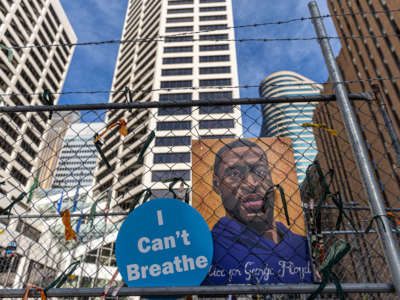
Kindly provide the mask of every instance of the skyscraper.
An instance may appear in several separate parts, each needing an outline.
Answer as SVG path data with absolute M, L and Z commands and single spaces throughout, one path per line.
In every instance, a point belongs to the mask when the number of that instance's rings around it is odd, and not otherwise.
M 22 191 L 32 184 L 38 165 L 38 153 L 43 145 L 41 137 L 46 130 L 49 123 L 49 114 L 42 112 L 35 113 L 29 112 L 24 114 L 20 113 L 10 113 L 0 119 L 0 175 L 9 183 L 1 188 L 7 196 L 8 200 L 3 197 L 0 203 L 1 206 L 5 206 Z M 76 42 L 77 38 L 61 5 L 58 0 L 36 1 L 16 0 L 16 1 L 0 1 L 0 14 L 3 21 L 0 30 L 0 44 L 8 48 L 18 46 L 56 44 Z M 43 47 L 24 49 L 12 49 L 13 57 L 11 61 L 8 57 L 9 51 L 3 47 L 0 52 L 0 94 L 23 94 L 42 93 L 46 88 L 55 93 L 61 91 L 73 53 L 73 47 Z M 39 105 L 46 104 L 45 100 L 37 96 L 21 95 L 3 96 L 4 105 Z M 56 104 L 59 96 L 55 95 L 54 104 Z
M 307 128 L 300 126 L 304 123 L 311 123 L 312 121 L 315 104 L 306 102 L 293 104 L 288 103 L 270 104 L 262 104 L 262 111 L 263 121 L 260 136 L 265 137 L 281 136 L 290 137 L 292 141 L 297 172 L 297 176 L 300 184 L 304 180 L 307 167 L 313 162 L 317 153 L 316 145 L 312 128 Z M 269 75 L 262 81 L 259 91 L 261 97 L 285 97 L 319 95 L 322 89 L 322 86 L 303 76 L 297 73 L 289 71 L 280 71 Z
M 43 98 L 27 94 L 42 94 L 46 88 L 53 93 L 60 93 L 62 88 L 73 53 L 73 47 L 39 47 L 11 49 L 18 46 L 75 43 L 77 38 L 61 5 L 58 0 L 42 0 L 38 1 L 14 0 L 12 1 L 0 1 L 0 16 L 1 20 L 0 33 L 0 93 L 8 95 L 2 97 L 2 105 L 16 106 L 27 105 L 40 105 L 48 103 Z M 44 146 L 42 137 L 49 125 L 49 113 L 39 112 L 1 114 L 0 123 L 0 176 L 7 182 L 1 187 L 0 207 L 5 208 L 23 191 L 27 193 L 34 180 L 39 164 L 39 152 Z M 3 219 L 1 223 L 8 223 L 7 234 L 2 235 L 0 242 L 0 251 L 10 244 L 14 244 L 17 248 L 14 257 L 7 257 L 3 254 L 0 258 L 1 272 L 0 285 L 17 288 L 23 288 L 24 283 L 44 286 L 56 277 L 57 260 L 46 258 L 42 255 L 45 251 L 49 257 L 55 257 L 57 253 L 54 241 L 46 226 L 39 220 Z M 23 214 L 29 209 L 25 198 L 13 207 L 13 213 Z M 58 102 L 58 95 L 55 95 L 54 104 Z
M 233 29 L 229 29 L 233 24 L 232 4 L 230 0 L 206 0 L 129 1 L 122 37 L 122 40 L 147 39 L 139 43 L 123 43 L 120 48 L 111 90 L 122 90 L 127 87 L 134 92 L 132 101 L 159 101 L 208 100 L 239 97 L 239 91 L 229 87 L 238 85 L 235 45 Z M 191 179 L 191 139 L 242 136 L 242 129 L 240 124 L 241 112 L 239 107 L 222 106 L 208 107 L 163 108 L 147 110 L 116 110 L 107 112 L 106 123 L 111 124 L 121 119 L 127 120 L 128 135 L 121 144 L 121 137 L 112 132 L 104 136 L 104 151 L 111 164 L 111 168 L 107 168 L 104 162 L 100 162 L 97 168 L 95 194 L 98 194 L 113 186 L 113 199 L 128 194 L 119 205 L 124 208 L 143 187 L 151 187 L 154 197 L 165 196 L 169 192 L 162 180 L 174 177 L 181 177 L 189 184 Z M 146 136 L 155 129 L 156 137 L 145 157 L 144 164 L 135 164 Z M 123 93 L 115 93 L 110 97 L 109 102 L 126 102 Z M 148 41 L 161 37 L 162 41 Z

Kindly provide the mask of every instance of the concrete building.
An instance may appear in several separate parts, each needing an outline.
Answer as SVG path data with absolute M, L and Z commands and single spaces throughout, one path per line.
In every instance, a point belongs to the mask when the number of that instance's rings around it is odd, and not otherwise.
M 342 49 L 337 59 L 338 64 L 345 81 L 350 81 L 346 85 L 348 93 L 372 92 L 372 84 L 378 85 L 387 110 L 392 121 L 397 135 L 400 131 L 400 80 L 400 41 L 397 36 L 400 31 L 400 15 L 391 11 L 400 9 L 400 3 L 395 0 L 345 1 L 329 0 L 328 5 L 332 15 L 342 15 L 332 18 L 339 36 L 365 36 L 365 38 L 341 39 Z M 354 205 L 365 208 L 369 206 L 369 201 L 366 197 L 351 148 L 337 104 L 333 103 L 326 104 L 320 103 L 315 110 L 315 122 L 324 122 L 330 127 L 342 132 L 339 139 L 323 133 L 316 140 L 319 151 L 318 158 L 325 172 L 330 168 L 335 170 L 332 190 L 340 192 L 345 205 Z M 400 199 L 400 176 L 396 154 L 379 108 L 376 102 L 353 101 L 352 105 L 365 143 L 379 189 L 386 207 L 397 207 Z M 348 239 L 359 249 L 357 254 L 350 254 L 351 264 L 358 269 L 347 269 L 348 277 L 358 282 L 387 282 L 391 280 L 388 272 L 379 272 L 387 267 L 377 235 L 369 234 L 368 236 L 362 235 L 349 236 Z M 362 230 L 366 228 L 371 217 L 368 209 L 348 210 L 356 226 Z M 328 83 L 324 88 L 324 93 L 333 94 L 332 86 Z M 367 38 L 366 36 L 384 36 L 388 36 L 380 38 Z M 336 216 L 331 210 L 331 220 L 335 220 Z M 368 13 L 374 10 L 378 13 Z M 372 258 L 371 252 L 376 253 Z
M 298 180 L 300 184 L 304 180 L 307 167 L 313 162 L 317 153 L 317 149 L 312 128 L 305 128 L 301 126 L 304 123 L 310 123 L 312 122 L 315 103 L 304 102 L 292 104 L 288 103 L 270 104 L 266 104 L 262 105 L 262 114 L 263 118 L 260 137 L 272 137 L 276 136 L 287 137 L 291 137 L 292 142 Z M 322 86 L 303 76 L 297 73 L 289 71 L 281 71 L 268 75 L 262 82 L 260 86 L 259 93 L 261 97 L 285 97 L 319 95 L 322 89 Z
M 14 58 L 8 59 L 10 51 L 2 47 L 0 53 L 0 94 L 12 94 L 12 96 L 3 96 L 3 105 L 40 105 L 45 104 L 44 100 L 37 96 L 31 96 L 26 94 L 41 93 L 47 88 L 52 92 L 61 92 L 74 49 L 73 47 L 29 48 L 11 50 Z M 3 114 L 0 120 L 0 175 L 7 183 L 1 187 L 0 207 L 6 207 L 23 191 L 27 192 L 32 184 L 39 165 L 39 150 L 44 147 L 42 136 L 49 126 L 49 114 L 42 112 L 28 112 Z M 8 224 L 7 233 L 0 236 L 0 245 L 2 249 L 14 242 L 17 244 L 16 254 L 12 257 L 2 256 L 0 260 L 1 269 L 0 280 L 0 285 L 9 287 L 22 288 L 24 283 L 28 283 L 42 286 L 51 281 L 56 273 L 55 261 L 50 258 L 55 256 L 57 251 L 47 226 L 37 220 L 21 219 L 13 219 L 1 221 Z M 77 38 L 61 5 L 58 0 L 44 0 L 36 1 L 15 0 L 11 1 L 0 1 L 0 44 L 8 48 L 17 46 L 55 44 L 76 42 Z M 13 213 L 21 214 L 26 212 L 29 207 L 25 198 L 13 207 Z M 55 105 L 59 99 L 57 95 L 54 100 Z M 44 250 L 47 255 L 42 255 Z
M 127 43 L 121 44 L 111 90 L 122 90 L 126 87 L 134 91 L 133 101 L 158 101 L 207 100 L 239 97 L 239 91 L 229 87 L 238 85 L 235 43 L 227 40 L 234 39 L 233 23 L 232 4 L 230 0 L 186 0 L 156 1 L 147 0 L 143 1 L 129 1 L 122 37 L 123 41 L 138 38 L 154 39 L 160 36 L 165 39 L 161 42 Z M 182 177 L 189 185 L 191 180 L 191 139 L 242 136 L 240 107 L 222 106 L 218 107 L 188 108 L 165 108 L 146 110 L 115 110 L 107 112 L 106 123 L 110 124 L 120 119 L 126 120 L 129 134 L 121 144 L 121 137 L 112 131 L 104 137 L 104 151 L 110 162 L 112 168 L 107 168 L 103 161 L 97 166 L 95 195 L 113 187 L 113 199 L 120 197 L 127 191 L 124 200 L 117 204 L 125 210 L 135 195 L 145 187 L 151 187 L 154 197 L 168 195 L 168 186 L 161 181 L 173 177 Z M 153 129 L 156 133 L 156 137 L 146 154 L 143 164 L 136 164 L 138 155 L 147 136 Z M 111 95 L 109 102 L 125 102 L 124 94 L 119 93 Z M 198 31 L 208 31 L 199 34 Z

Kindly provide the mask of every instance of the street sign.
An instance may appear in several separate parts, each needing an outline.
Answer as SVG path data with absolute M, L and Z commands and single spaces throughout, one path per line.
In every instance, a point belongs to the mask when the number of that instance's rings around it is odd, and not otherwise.
M 130 287 L 165 286 L 199 286 L 207 274 L 211 264 L 213 253 L 213 244 L 208 225 L 203 218 L 193 207 L 179 200 L 167 198 L 158 198 L 141 205 L 129 214 L 120 228 L 116 242 L 116 258 L 118 268 L 125 283 Z

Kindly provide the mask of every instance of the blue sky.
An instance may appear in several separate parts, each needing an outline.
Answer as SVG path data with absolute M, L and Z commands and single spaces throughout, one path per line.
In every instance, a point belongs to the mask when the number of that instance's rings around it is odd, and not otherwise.
M 289 70 L 297 72 L 317 82 L 325 82 L 328 76 L 321 52 L 317 41 L 307 41 L 275 42 L 245 42 L 237 44 L 238 65 L 240 85 L 258 85 L 268 74 L 281 70 Z M 60 0 L 80 42 L 120 39 L 128 0 Z M 65 82 L 63 91 L 79 91 L 110 90 L 119 46 L 118 44 L 99 46 L 80 46 L 76 47 L 70 68 Z M 303 0 L 233 0 L 234 18 L 235 25 L 242 25 L 286 20 L 299 17 L 309 17 L 307 1 Z M 310 21 L 304 21 L 281 25 L 273 25 L 253 28 L 237 29 L 235 33 L 237 38 L 262 38 L 309 37 L 315 36 L 314 30 Z M 58 104 L 93 103 L 108 102 L 108 94 L 84 95 L 62 95 Z M 260 114 L 259 109 L 250 109 L 244 107 L 245 112 L 243 121 L 254 135 L 259 134 Z M 255 87 L 250 89 L 241 89 L 241 97 L 258 97 L 258 91 Z M 322 14 L 329 14 L 325 0 L 317 0 Z M 331 21 L 325 18 L 325 24 L 330 35 L 336 35 Z M 337 40 L 332 40 L 335 54 L 339 51 L 340 45 Z

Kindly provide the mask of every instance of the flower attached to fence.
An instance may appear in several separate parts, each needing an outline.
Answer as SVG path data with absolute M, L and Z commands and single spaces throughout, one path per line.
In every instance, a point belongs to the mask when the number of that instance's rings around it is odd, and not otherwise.
M 66 211 L 61 211 L 60 214 L 62 217 L 62 221 L 65 227 L 65 240 L 68 241 L 74 239 L 76 242 L 77 240 L 76 234 L 75 232 L 72 228 L 71 223 L 71 215 L 69 210 L 64 210 Z
M 327 128 L 327 125 L 324 123 L 319 124 L 317 123 L 304 123 L 300 126 L 305 127 L 310 127 L 323 129 L 333 136 L 338 136 L 339 134 L 340 133 L 336 130 Z

